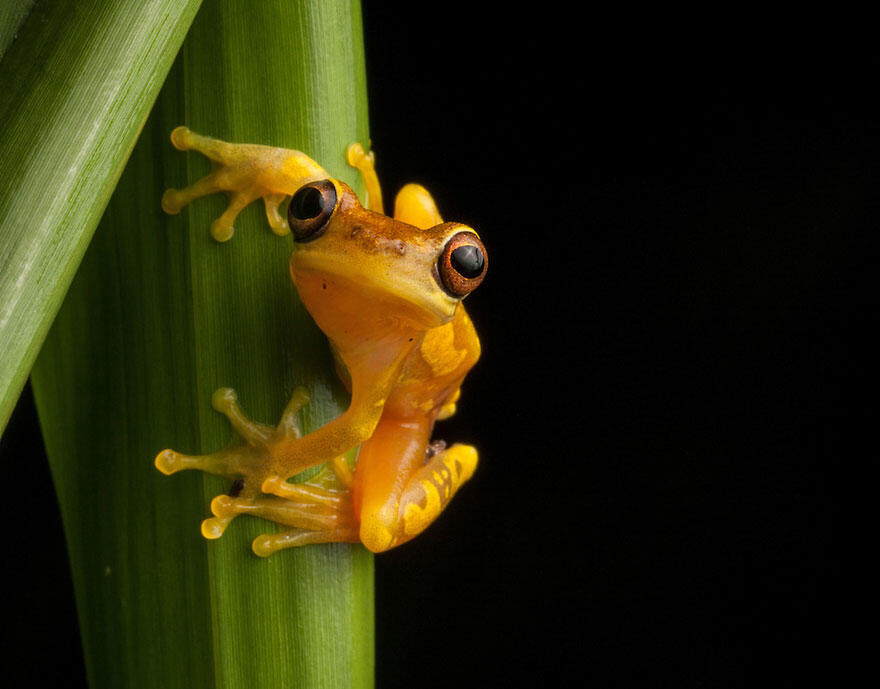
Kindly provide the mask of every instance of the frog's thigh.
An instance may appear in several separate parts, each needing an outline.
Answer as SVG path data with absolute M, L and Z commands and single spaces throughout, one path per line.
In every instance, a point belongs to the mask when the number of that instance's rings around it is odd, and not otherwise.
M 426 457 L 426 440 L 430 428 L 385 423 L 380 425 L 372 438 L 362 445 L 358 459 L 354 500 L 360 519 L 360 539 L 365 546 L 374 552 L 380 552 L 410 540 L 437 518 L 463 483 L 473 474 L 477 463 L 477 453 L 473 447 L 457 444 Z
M 430 193 L 422 185 L 411 183 L 404 186 L 397 194 L 394 206 L 394 218 L 423 229 L 430 228 L 443 222 L 434 200 Z
M 392 422 L 383 418 L 377 426 L 372 436 L 360 446 L 353 488 L 353 502 L 360 521 L 360 533 L 362 542 L 372 551 L 377 552 L 388 549 L 395 544 L 395 535 L 399 528 L 399 508 L 400 498 L 410 476 L 424 466 L 429 428 L 427 424 L 408 424 Z

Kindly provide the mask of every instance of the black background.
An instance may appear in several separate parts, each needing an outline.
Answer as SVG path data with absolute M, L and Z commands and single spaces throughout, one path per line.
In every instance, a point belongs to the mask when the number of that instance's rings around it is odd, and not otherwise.
M 575 681 L 600 687 L 787 687 L 837 676 L 838 569 L 833 478 L 841 464 L 840 425 L 850 412 L 849 382 L 859 375 L 853 327 L 861 319 L 868 240 L 880 216 L 876 194 L 880 115 L 874 95 L 878 63 L 851 37 L 832 42 L 833 28 L 759 18 L 573 15 L 555 3 L 474 15 L 475 4 L 440 3 L 434 16 L 413 15 L 402 2 L 368 2 L 364 10 L 372 140 L 387 200 L 406 181 L 419 181 L 434 192 L 444 217 L 476 226 L 490 251 L 490 276 L 467 303 L 483 340 L 484 356 L 467 381 L 456 417 L 437 426 L 440 438 L 477 444 L 482 457 L 478 472 L 427 534 L 377 559 L 377 687 L 499 686 L 512 677 L 521 685 L 556 686 Z M 32 625 L 3 643 L 17 656 L 54 661 L 34 668 L 33 679 L 64 676 L 73 687 L 83 673 L 60 523 L 51 517 L 34 525 L 41 539 L 10 589 L 31 611 Z M 52 504 L 48 468 L 31 458 L 20 468 L 13 459 L 40 446 L 30 393 L 26 393 L 0 445 L 6 467 L 44 486 L 22 504 Z M 19 526 L 7 522 L 11 553 L 29 540 Z

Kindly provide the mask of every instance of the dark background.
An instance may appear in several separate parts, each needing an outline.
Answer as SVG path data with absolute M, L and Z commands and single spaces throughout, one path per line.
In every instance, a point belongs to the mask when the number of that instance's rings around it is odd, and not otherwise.
M 862 318 L 869 237 L 880 218 L 876 192 L 880 115 L 874 95 L 878 65 L 850 36 L 844 44 L 797 24 L 669 16 L 572 16 L 555 3 L 492 16 L 473 15 L 473 5 L 441 3 L 426 21 L 396 2 L 368 2 L 364 8 L 372 139 L 389 206 L 395 189 L 416 180 L 434 192 L 444 217 L 476 226 L 491 253 L 489 276 L 467 303 L 482 338 L 484 356 L 467 381 L 456 417 L 437 426 L 438 437 L 477 444 L 482 457 L 478 472 L 427 534 L 377 559 L 377 687 L 498 686 L 511 677 L 521 685 L 556 686 L 575 681 L 597 687 L 787 687 L 838 676 L 839 592 L 834 478 L 841 468 L 841 425 L 851 412 L 849 387 L 860 374 L 854 328 Z M 32 610 L 33 629 L 18 630 L 7 649 L 37 656 L 50 647 L 56 663 L 33 672 L 83 676 L 60 522 L 50 514 L 43 521 L 29 513 L 27 531 L 7 523 L 11 552 L 40 536 L 11 590 Z M 31 397 L 26 392 L 0 444 L 3 458 L 40 445 Z M 27 476 L 41 466 L 29 504 L 51 505 L 53 498 L 46 463 L 27 461 Z

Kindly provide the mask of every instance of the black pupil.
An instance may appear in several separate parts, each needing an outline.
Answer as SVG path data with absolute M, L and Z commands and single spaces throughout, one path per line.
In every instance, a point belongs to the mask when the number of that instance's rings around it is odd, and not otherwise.
M 482 253 L 479 248 L 473 245 L 462 245 L 453 250 L 450 259 L 452 267 L 461 275 L 468 279 L 476 278 L 482 273 L 484 262 L 484 258 Z
M 308 187 L 298 192 L 291 201 L 291 212 L 296 219 L 303 220 L 308 220 L 317 217 L 324 209 L 324 201 L 323 196 L 319 190 L 313 187 Z

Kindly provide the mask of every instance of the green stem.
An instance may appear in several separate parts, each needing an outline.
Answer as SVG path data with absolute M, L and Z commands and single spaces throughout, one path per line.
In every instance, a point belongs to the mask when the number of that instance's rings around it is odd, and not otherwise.
M 211 240 L 207 228 L 226 205 L 223 197 L 203 199 L 172 219 L 162 214 L 158 203 L 164 188 L 193 182 L 210 168 L 205 159 L 173 150 L 167 137 L 178 123 L 226 140 L 286 146 L 308 152 L 333 174 L 358 188 L 361 180 L 343 162 L 347 143 L 368 140 L 359 3 L 225 0 L 206 4 L 197 18 L 125 172 L 33 372 L 33 383 L 69 545 L 91 687 L 371 687 L 373 679 L 373 557 L 359 545 L 306 546 L 261 559 L 250 553 L 250 540 L 275 527 L 255 519 L 238 518 L 219 541 L 207 542 L 198 534 L 211 497 L 228 489 L 223 481 L 192 472 L 165 478 L 153 468 L 152 459 L 164 446 L 195 453 L 222 449 L 232 436 L 226 421 L 209 406 L 212 391 L 224 385 L 234 386 L 251 418 L 275 423 L 294 385 L 305 384 L 313 397 L 302 419 L 307 432 L 337 415 L 345 405 L 345 393 L 334 377 L 326 341 L 298 301 L 286 269 L 293 243 L 270 233 L 260 204 L 247 208 L 238 219 L 234 239 L 222 245 Z

